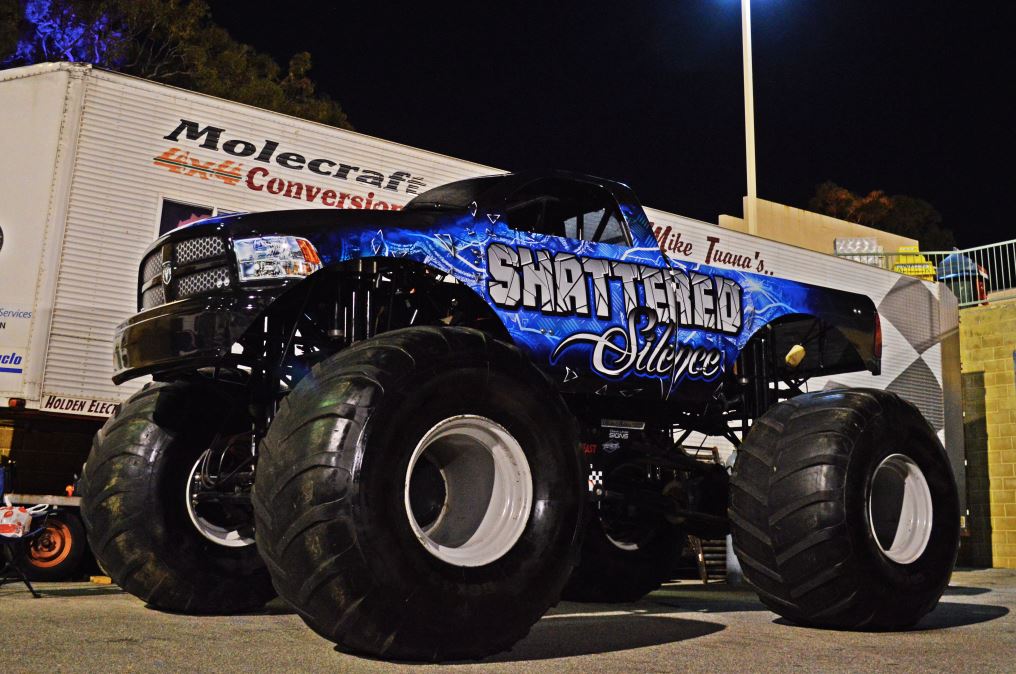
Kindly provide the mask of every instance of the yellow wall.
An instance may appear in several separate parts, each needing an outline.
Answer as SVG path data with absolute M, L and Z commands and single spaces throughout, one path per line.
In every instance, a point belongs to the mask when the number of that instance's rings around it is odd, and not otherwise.
M 0 456 L 9 456 L 13 435 L 13 429 L 12 427 L 0 425 Z
M 970 381 L 968 375 L 983 374 L 983 392 L 964 390 L 965 401 L 973 395 L 983 396 L 983 423 L 981 427 L 986 429 L 986 438 L 970 444 L 971 435 L 968 431 L 968 499 L 971 505 L 971 518 L 976 517 L 975 506 L 984 501 L 990 521 L 990 546 L 993 567 L 1016 568 L 1016 382 L 1014 370 L 1014 352 L 1016 348 L 1016 302 L 1009 301 L 964 309 L 960 313 L 960 334 L 961 364 L 965 384 Z M 965 404 L 965 426 L 969 427 L 978 423 L 979 410 Z M 978 477 L 981 468 L 975 458 L 979 454 L 986 455 L 985 480 Z
M 886 253 L 896 253 L 901 246 L 914 246 L 919 244 L 916 240 L 861 225 L 773 202 L 757 199 L 758 225 L 757 236 L 828 254 L 834 254 L 834 239 L 839 238 L 876 238 Z M 744 220 L 733 216 L 721 215 L 718 223 L 721 228 L 744 232 L 748 231 Z M 748 198 L 744 197 L 745 210 Z

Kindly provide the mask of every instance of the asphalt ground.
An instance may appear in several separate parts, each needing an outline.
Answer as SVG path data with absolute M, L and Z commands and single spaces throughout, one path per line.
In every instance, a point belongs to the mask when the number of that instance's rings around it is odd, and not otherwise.
M 158 612 L 114 586 L 85 583 L 39 583 L 42 599 L 33 599 L 22 584 L 0 586 L 0 672 L 398 672 L 421 671 L 478 672 L 653 672 L 703 671 L 738 672 L 877 672 L 890 671 L 951 672 L 1016 672 L 1016 570 L 957 571 L 940 605 L 913 630 L 900 633 L 848 633 L 802 628 L 789 624 L 764 608 L 748 589 L 687 581 L 671 584 L 635 604 L 605 605 L 562 603 L 546 615 L 512 651 L 475 662 L 422 665 L 383 662 L 342 654 L 308 628 L 278 600 L 263 613 L 238 616 L 195 617 Z

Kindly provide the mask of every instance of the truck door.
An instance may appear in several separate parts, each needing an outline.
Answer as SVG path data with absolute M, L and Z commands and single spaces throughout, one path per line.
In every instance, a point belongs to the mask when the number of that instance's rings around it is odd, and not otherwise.
M 677 333 L 667 288 L 666 262 L 657 246 L 633 246 L 632 234 L 625 213 L 611 192 L 596 183 L 561 177 L 545 177 L 527 183 L 508 196 L 489 218 L 495 221 L 495 236 L 488 250 L 489 291 L 492 302 L 502 313 L 516 342 L 568 390 L 629 397 L 667 397 Z

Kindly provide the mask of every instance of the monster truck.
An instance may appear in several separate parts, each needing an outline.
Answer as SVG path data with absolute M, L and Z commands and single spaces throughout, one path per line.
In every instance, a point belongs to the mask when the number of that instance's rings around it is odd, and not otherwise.
M 638 200 L 626 185 L 571 173 L 543 172 L 480 177 L 440 186 L 414 198 L 401 212 L 317 210 L 243 214 L 205 220 L 161 237 L 139 264 L 138 313 L 117 328 L 115 382 L 150 374 L 156 380 L 128 401 L 97 435 L 82 478 L 83 509 L 93 550 L 116 583 L 156 608 L 201 614 L 251 610 L 280 594 L 314 630 L 347 651 L 397 659 L 436 660 L 479 657 L 511 647 L 560 598 L 628 602 L 668 580 L 682 535 L 732 536 L 744 573 L 768 607 L 798 624 L 851 629 L 897 629 L 912 625 L 936 604 L 946 586 L 957 551 L 959 515 L 951 468 L 936 436 L 912 404 L 877 389 L 803 390 L 808 377 L 880 368 L 878 312 L 866 296 L 668 258 L 662 253 Z M 732 471 L 698 459 L 685 446 L 692 433 L 724 437 L 737 448 Z

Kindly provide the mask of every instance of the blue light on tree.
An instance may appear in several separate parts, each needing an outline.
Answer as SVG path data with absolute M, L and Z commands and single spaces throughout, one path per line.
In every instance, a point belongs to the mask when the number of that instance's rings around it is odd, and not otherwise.
M 68 0 L 28 0 L 25 4 L 24 16 L 31 29 L 18 43 L 14 54 L 6 62 L 33 63 L 52 61 L 84 61 L 107 66 L 117 66 L 120 60 L 115 54 L 114 47 L 121 38 L 122 33 L 114 28 L 109 16 L 105 14 L 91 14 L 79 11 L 80 4 Z

